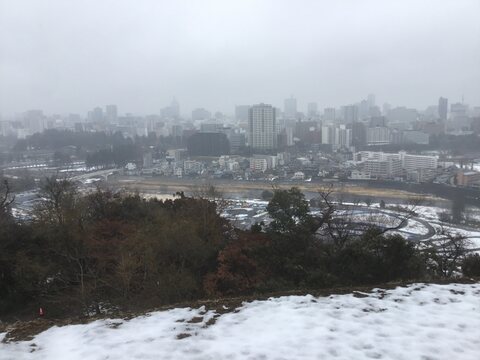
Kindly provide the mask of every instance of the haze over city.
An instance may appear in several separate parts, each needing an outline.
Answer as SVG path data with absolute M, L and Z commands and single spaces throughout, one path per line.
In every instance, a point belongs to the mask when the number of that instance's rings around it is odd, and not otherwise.
M 0 0 L 0 360 L 261 359 L 395 359 L 480 360 L 480 0 Z
M 140 114 L 157 113 L 175 97 L 180 101 L 182 113 L 188 114 L 197 106 L 232 114 L 235 105 L 265 102 L 281 107 L 284 99 L 292 93 L 299 101 L 299 109 L 305 109 L 308 101 L 318 102 L 320 108 L 355 103 L 370 93 L 376 93 L 378 105 L 384 102 L 422 109 L 437 103 L 439 96 L 475 105 L 480 103 L 480 21 L 480 2 L 475 0 L 451 1 L 268 1 L 134 1 L 86 1 L 77 2 L 20 0 L 16 1 L 0 0 L 0 116 L 10 116 L 31 109 L 41 109 L 48 113 L 85 113 L 95 106 L 116 103 L 122 111 Z

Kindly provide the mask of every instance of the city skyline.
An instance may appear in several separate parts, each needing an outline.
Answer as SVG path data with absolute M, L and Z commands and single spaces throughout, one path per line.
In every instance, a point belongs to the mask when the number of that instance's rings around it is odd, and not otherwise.
M 362 106 L 362 101 L 368 103 L 368 99 L 371 95 L 376 99 L 376 94 L 369 93 L 364 99 L 360 98 L 353 102 L 336 105 L 322 105 L 317 101 L 308 101 L 291 95 L 276 103 L 269 103 L 261 100 L 247 104 L 234 104 L 232 108 L 224 112 L 214 108 L 210 108 L 200 105 L 191 109 L 185 109 L 175 96 L 170 99 L 171 100 L 159 105 L 157 109 L 151 112 L 146 111 L 134 112 L 118 103 L 112 102 L 104 104 L 95 103 L 84 111 L 77 112 L 68 110 L 63 112 L 55 111 L 49 111 L 41 107 L 35 108 L 34 107 L 28 108 L 9 114 L 0 112 L 0 120 L 3 116 L 3 120 L 13 119 L 30 111 L 42 111 L 46 115 L 58 115 L 62 116 L 77 115 L 88 118 L 89 114 L 99 109 L 107 115 L 110 107 L 114 106 L 118 116 L 132 115 L 139 116 L 158 115 L 162 117 L 172 117 L 168 113 L 171 109 L 172 103 L 176 109 L 174 109 L 175 117 L 188 119 L 189 118 L 196 119 L 194 113 L 199 111 L 210 113 L 210 118 L 215 119 L 215 113 L 219 112 L 229 117 L 235 117 L 236 107 L 250 107 L 259 104 L 267 104 L 281 110 L 284 117 L 291 117 L 291 114 L 285 113 L 286 102 L 294 99 L 297 112 L 305 117 L 313 117 L 309 107 L 316 105 L 317 116 L 324 114 L 328 117 L 326 111 L 333 110 L 339 110 L 338 116 L 344 111 L 352 111 L 352 107 L 359 108 Z M 469 107 L 471 110 L 480 108 L 480 103 L 468 103 L 463 97 L 459 99 L 453 99 L 443 96 L 439 96 L 432 100 L 430 104 L 420 108 L 414 107 L 407 104 L 398 104 L 386 101 L 382 102 L 375 101 L 375 105 L 384 113 L 382 109 L 386 104 L 389 109 L 401 108 L 414 109 L 420 114 L 424 112 L 428 112 L 432 107 L 437 107 L 440 112 L 439 103 L 442 99 L 447 100 L 446 110 L 449 115 L 451 105 L 463 104 Z M 443 121 L 443 115 L 438 115 Z
M 156 113 L 176 96 L 185 112 L 201 107 L 215 111 L 230 112 L 237 105 L 263 102 L 280 106 L 291 93 L 299 100 L 298 107 L 304 109 L 309 102 L 316 101 L 320 109 L 354 103 L 370 92 L 377 94 L 379 104 L 384 102 L 422 109 L 435 104 L 439 96 L 447 97 L 451 103 L 464 99 L 471 105 L 480 105 L 480 25 L 476 17 L 480 10 L 480 2 L 472 0 L 456 1 L 415 1 L 389 2 L 373 0 L 364 2 L 290 1 L 246 1 L 225 3 L 219 0 L 162 2 L 149 0 L 135 1 L 88 1 L 66 3 L 62 1 L 0 0 L 0 114 L 7 116 L 30 109 L 40 108 L 49 113 L 84 113 L 96 106 L 114 103 L 132 113 Z

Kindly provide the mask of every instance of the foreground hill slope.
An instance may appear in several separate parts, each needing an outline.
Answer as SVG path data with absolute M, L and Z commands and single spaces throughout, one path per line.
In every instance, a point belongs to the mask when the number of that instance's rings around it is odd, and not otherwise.
M 346 295 L 334 295 L 326 297 L 300 296 L 287 296 L 245 303 L 238 309 L 223 309 L 221 313 L 203 308 L 179 308 L 151 313 L 128 320 L 120 319 L 99 320 L 88 324 L 53 327 L 28 341 L 0 343 L 0 359 L 6 359 L 183 359 L 430 359 L 478 359 L 480 355 L 480 284 L 415 284 L 390 290 L 376 289 L 369 293 L 357 292 Z

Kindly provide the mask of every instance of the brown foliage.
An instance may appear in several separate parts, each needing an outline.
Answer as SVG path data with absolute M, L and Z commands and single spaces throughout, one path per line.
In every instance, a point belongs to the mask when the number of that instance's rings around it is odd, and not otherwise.
M 218 259 L 219 265 L 217 271 L 206 276 L 204 283 L 205 292 L 209 295 L 226 295 L 250 292 L 256 288 L 266 276 L 266 272 L 255 259 L 255 252 L 264 247 L 268 246 L 269 240 L 265 234 L 257 233 L 242 233 L 239 238 L 226 246 L 219 254 Z

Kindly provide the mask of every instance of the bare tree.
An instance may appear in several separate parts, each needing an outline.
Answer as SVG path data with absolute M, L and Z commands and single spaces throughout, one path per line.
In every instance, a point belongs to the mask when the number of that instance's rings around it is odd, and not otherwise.
M 432 241 L 431 246 L 428 250 L 430 253 L 430 257 L 433 261 L 433 265 L 438 275 L 445 278 L 449 278 L 455 275 L 455 272 L 460 271 L 461 264 L 468 252 L 468 248 L 471 243 L 466 237 L 458 233 L 454 234 L 449 230 L 442 226 L 438 233 L 440 235 L 439 239 Z
M 423 201 L 422 197 L 409 198 L 406 208 L 402 208 L 400 213 L 393 216 L 383 211 L 372 211 L 368 210 L 366 214 L 362 214 L 362 210 L 359 204 L 347 205 L 333 201 L 333 195 L 335 191 L 333 184 L 318 191 L 320 199 L 321 218 L 319 221 L 319 232 L 333 243 L 335 250 L 342 250 L 348 242 L 362 235 L 367 231 L 374 230 L 377 235 L 382 235 L 390 231 L 395 231 L 406 225 L 410 219 L 416 215 L 416 211 L 418 207 Z
M 7 180 L 4 180 L 0 185 L 0 215 L 5 215 L 10 205 L 14 202 L 15 198 L 15 197 L 11 192 L 11 190 Z

